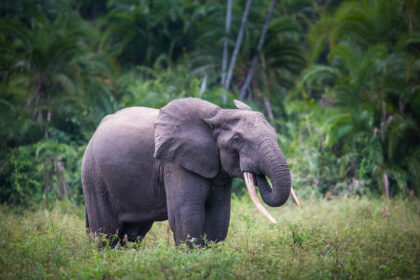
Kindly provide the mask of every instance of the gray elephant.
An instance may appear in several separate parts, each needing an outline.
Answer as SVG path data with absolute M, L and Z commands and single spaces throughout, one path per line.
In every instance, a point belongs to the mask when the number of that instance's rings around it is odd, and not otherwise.
M 186 98 L 172 101 L 160 110 L 141 107 L 126 108 L 104 118 L 93 135 L 85 151 L 82 166 L 82 182 L 86 208 L 86 224 L 93 234 L 103 233 L 109 236 L 118 236 L 117 241 L 133 241 L 144 238 L 154 222 L 168 220 L 176 245 L 186 241 L 191 247 L 191 238 L 202 244 L 204 235 L 207 240 L 217 242 L 225 239 L 228 231 L 230 216 L 231 186 L 233 177 L 244 178 L 252 199 L 260 211 L 275 224 L 275 221 L 262 206 L 255 192 L 254 181 L 259 188 L 263 201 L 270 206 L 279 206 L 285 203 L 291 193 L 291 179 L 287 162 L 278 145 L 275 131 L 261 113 L 254 111 L 244 103 L 235 100 L 236 109 L 223 109 L 209 102 L 195 98 Z M 267 181 L 265 175 L 272 181 L 272 189 Z

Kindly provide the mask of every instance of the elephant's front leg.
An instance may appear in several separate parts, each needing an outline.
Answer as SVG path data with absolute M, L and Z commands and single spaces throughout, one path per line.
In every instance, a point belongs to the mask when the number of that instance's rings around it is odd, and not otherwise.
M 176 165 L 169 164 L 165 166 L 165 176 L 164 180 L 166 192 L 169 224 L 173 232 L 176 245 L 185 242 L 191 247 L 193 241 L 197 244 L 203 244 L 202 238 L 204 234 L 205 224 L 205 205 L 211 184 L 210 181 L 196 174 L 186 170 Z
M 229 179 L 217 182 L 214 182 L 210 190 L 210 193 L 206 203 L 206 207 L 205 211 L 206 215 L 205 230 L 207 240 L 210 241 L 217 242 L 225 240 L 226 236 L 227 236 L 230 219 L 231 193 L 232 183 L 232 179 Z

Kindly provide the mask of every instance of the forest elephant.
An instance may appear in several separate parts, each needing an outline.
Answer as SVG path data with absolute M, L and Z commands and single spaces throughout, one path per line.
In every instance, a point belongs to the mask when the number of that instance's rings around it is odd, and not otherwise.
M 171 101 L 168 105 L 160 109 L 137 107 L 127 108 L 105 117 L 97 128 L 86 149 L 82 165 L 82 183 L 86 209 L 86 224 L 91 233 L 97 234 L 103 233 L 109 236 L 117 236 L 117 241 L 130 241 L 141 240 L 152 227 L 153 222 L 168 220 L 176 245 L 185 242 L 191 246 L 191 239 L 203 244 L 204 235 L 206 240 L 217 242 L 225 239 L 228 231 L 230 216 L 232 179 L 235 177 L 244 179 L 251 197 L 256 206 L 272 223 L 276 222 L 263 207 L 256 194 L 254 183 L 258 186 L 263 201 L 271 207 L 280 206 L 286 202 L 290 194 L 298 205 L 291 186 L 291 179 L 288 165 L 282 152 L 278 145 L 275 131 L 260 112 L 253 111 L 249 106 L 235 99 L 236 109 L 223 109 L 209 102 L 196 98 L 185 98 Z M 271 180 L 272 188 L 268 182 L 266 176 Z

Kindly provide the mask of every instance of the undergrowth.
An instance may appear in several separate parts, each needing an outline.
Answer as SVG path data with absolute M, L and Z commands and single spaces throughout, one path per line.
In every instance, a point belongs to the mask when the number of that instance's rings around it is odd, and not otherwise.
M 85 209 L 70 203 L 58 203 L 52 211 L 40 210 L 17 213 L 10 210 L 5 206 L 0 207 L 0 279 L 209 279 L 374 279 L 389 278 L 420 279 L 420 205 L 418 200 L 396 200 L 390 201 L 349 198 L 328 201 L 319 199 L 302 201 L 302 207 L 298 208 L 289 202 L 286 206 L 268 209 L 278 221 L 278 226 L 273 226 L 263 219 L 246 198 L 233 200 L 231 221 L 228 237 L 224 242 L 190 250 L 183 246 L 176 248 L 171 234 L 167 232 L 167 222 L 155 223 L 152 229 L 141 244 L 131 243 L 124 247 L 110 248 L 98 248 L 98 241 L 86 234 L 83 214 Z

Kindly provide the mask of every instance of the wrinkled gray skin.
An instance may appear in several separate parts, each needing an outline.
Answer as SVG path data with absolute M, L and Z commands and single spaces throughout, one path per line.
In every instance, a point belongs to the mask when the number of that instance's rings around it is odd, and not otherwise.
M 242 178 L 244 172 L 252 172 L 263 200 L 269 206 L 279 206 L 285 203 L 290 193 L 291 183 L 289 168 L 276 140 L 276 133 L 261 113 L 252 110 L 245 104 L 235 100 L 238 109 L 224 109 L 203 100 L 194 98 L 173 100 L 161 110 L 139 107 L 127 108 L 105 117 L 95 132 L 86 149 L 82 165 L 82 182 L 86 205 L 86 223 L 92 233 L 104 233 L 110 236 L 116 234 L 121 241 L 126 233 L 129 241 L 142 239 L 155 221 L 169 220 L 176 244 L 188 242 L 192 237 L 202 243 L 201 237 L 205 235 L 207 240 L 217 242 L 225 239 L 228 231 L 230 216 L 231 186 L 233 177 Z M 273 188 L 267 182 L 265 175 L 270 178 Z

